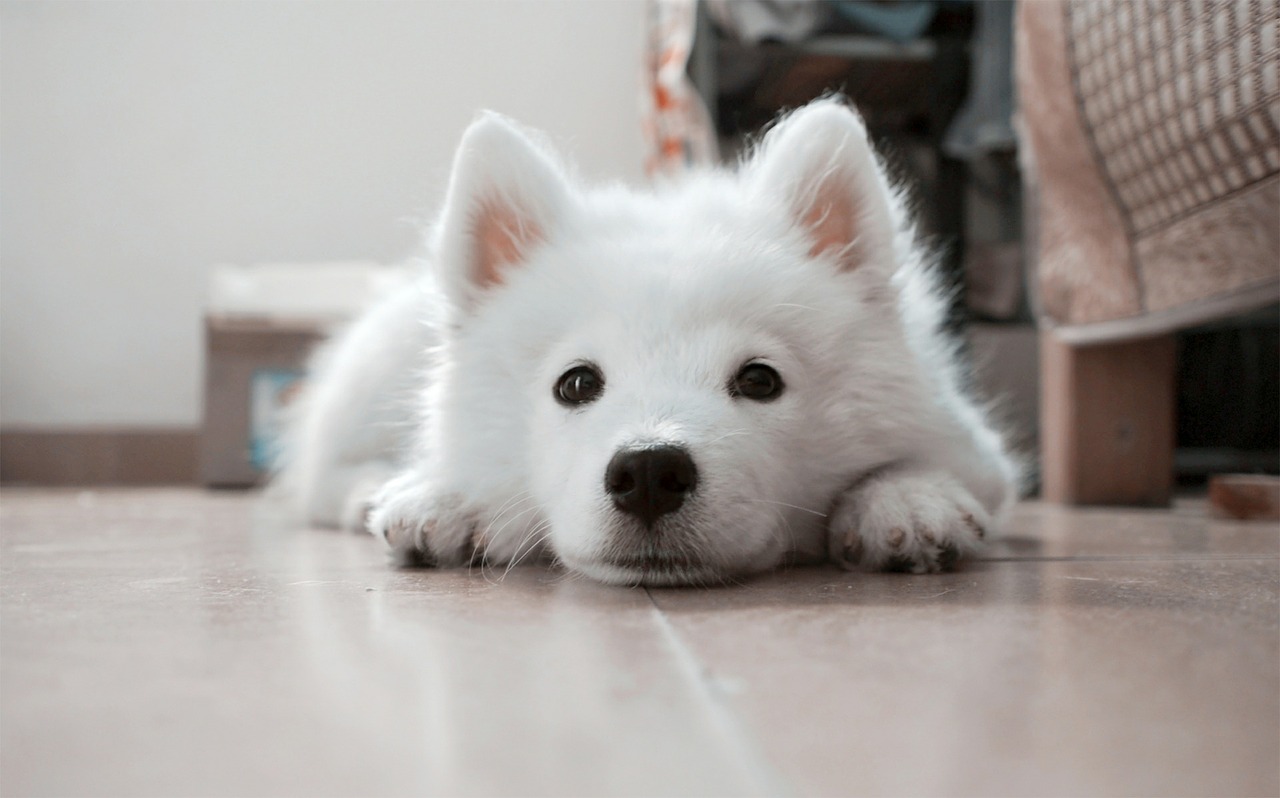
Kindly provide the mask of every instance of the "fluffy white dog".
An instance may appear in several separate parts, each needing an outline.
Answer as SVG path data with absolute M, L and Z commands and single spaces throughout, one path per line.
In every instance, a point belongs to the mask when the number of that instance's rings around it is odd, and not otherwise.
M 506 563 L 548 553 L 569 569 L 609 583 L 707 583 L 826 555 L 845 566 L 919 572 L 944 570 L 975 548 L 1015 498 L 1016 467 L 981 410 L 960 391 L 953 348 L 938 330 L 944 307 L 899 196 L 891 190 L 858 115 L 835 99 L 813 102 L 777 123 L 737 171 L 706 171 L 649 192 L 580 186 L 540 140 L 497 115 L 482 115 L 463 136 L 422 284 L 376 308 L 321 352 L 291 433 L 282 478 L 312 523 L 366 527 L 408 560 L 441 566 Z

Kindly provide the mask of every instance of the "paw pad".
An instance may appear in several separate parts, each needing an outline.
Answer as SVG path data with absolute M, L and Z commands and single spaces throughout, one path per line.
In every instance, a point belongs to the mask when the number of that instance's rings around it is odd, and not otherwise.
M 860 537 L 854 536 L 852 540 L 846 543 L 843 550 L 843 561 L 848 564 L 856 564 L 861 560 L 863 547 L 862 541 Z
M 435 559 L 429 552 L 415 548 L 391 549 L 390 554 L 394 567 L 407 569 L 422 568 L 431 568 L 437 565 Z
M 912 572 L 914 565 L 912 558 L 905 555 L 898 554 L 889 556 L 885 561 L 882 567 L 882 571 L 894 573 L 908 573 Z
M 959 549 L 953 541 L 949 541 L 940 547 L 935 560 L 940 570 L 951 570 L 955 566 L 959 559 Z

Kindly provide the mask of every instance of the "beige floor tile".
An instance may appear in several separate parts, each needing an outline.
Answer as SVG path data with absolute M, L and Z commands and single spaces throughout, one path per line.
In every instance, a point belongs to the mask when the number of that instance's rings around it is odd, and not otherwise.
M 960 573 L 927 577 L 849 574 L 827 568 L 797 569 L 717 590 L 631 590 L 603 587 L 536 566 L 499 574 L 389 570 L 375 542 L 361 536 L 288 530 L 252 495 L 175 490 L 68 492 L 6 489 L 0 496 L 0 792 L 5 795 L 774 794 L 1278 794 L 1280 787 L 1280 533 L 1274 525 L 1210 521 L 1195 502 L 1170 512 L 1073 511 L 1031 504 L 1021 508 L 1008 538 Z
M 607 588 L 537 568 L 517 568 L 505 580 L 462 572 L 393 572 L 372 538 L 328 532 L 289 531 L 257 518 L 249 500 L 232 494 L 134 491 L 82 495 L 6 492 L 2 500 L 3 566 L 0 792 L 6 795 L 389 795 L 566 795 L 751 794 L 770 791 L 768 771 L 675 650 L 667 628 L 644 592 Z

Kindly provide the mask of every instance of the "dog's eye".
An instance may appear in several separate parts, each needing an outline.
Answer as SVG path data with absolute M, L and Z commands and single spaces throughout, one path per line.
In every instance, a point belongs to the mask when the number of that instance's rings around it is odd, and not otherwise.
M 584 365 L 579 365 L 564 373 L 559 379 L 555 387 L 555 396 L 560 403 L 568 406 L 585 404 L 594 400 L 602 393 L 604 385 L 604 378 L 595 367 Z
M 736 397 L 743 397 L 757 401 L 769 401 L 777 398 L 783 392 L 784 384 L 777 371 L 766 365 L 759 363 L 749 363 L 740 370 L 733 380 L 730 386 L 730 394 Z

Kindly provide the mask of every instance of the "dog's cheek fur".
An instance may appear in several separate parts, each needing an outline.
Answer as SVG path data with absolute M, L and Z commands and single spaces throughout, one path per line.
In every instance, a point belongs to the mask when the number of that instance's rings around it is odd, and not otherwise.
M 544 399 L 527 434 L 528 448 L 526 453 L 531 490 L 538 504 L 543 507 L 550 525 L 548 543 L 558 558 L 567 562 L 586 560 L 598 555 L 601 541 L 608 528 L 603 519 L 605 508 L 597 483 L 602 484 L 608 458 L 603 453 L 583 444 L 583 437 L 588 433 L 583 428 L 585 410 L 571 411 Z

